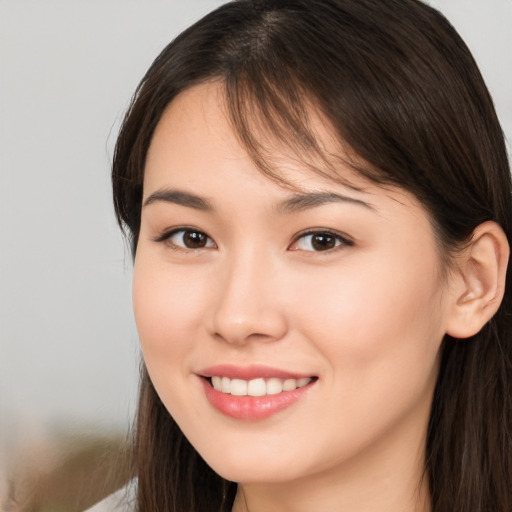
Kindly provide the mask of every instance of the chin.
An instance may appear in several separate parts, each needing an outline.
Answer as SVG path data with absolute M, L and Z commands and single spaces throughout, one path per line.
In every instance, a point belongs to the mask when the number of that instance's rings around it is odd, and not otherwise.
M 206 462 L 218 475 L 227 480 L 242 483 L 280 483 L 297 479 L 308 473 L 306 457 L 303 453 L 299 465 L 296 452 L 287 456 L 286 451 L 273 446 L 268 442 L 254 443 L 250 449 L 245 449 L 240 445 L 233 444 L 228 448 L 224 445 L 218 444 L 214 452 L 208 446 L 206 450 L 198 450 L 199 454 L 203 457 Z
M 226 464 L 224 461 L 218 464 L 211 464 L 210 466 L 218 475 L 227 480 L 246 484 L 250 483 L 254 484 L 273 483 L 280 483 L 296 479 L 299 475 L 289 473 L 283 468 L 276 468 L 267 466 L 261 459 L 251 464 L 244 463 Z

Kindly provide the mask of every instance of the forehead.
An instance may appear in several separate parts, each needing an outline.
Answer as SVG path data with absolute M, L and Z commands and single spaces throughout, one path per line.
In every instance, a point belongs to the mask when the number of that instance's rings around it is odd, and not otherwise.
M 276 128 L 274 120 L 267 120 L 265 116 L 252 110 L 250 125 L 243 127 L 250 131 L 251 141 L 244 140 L 233 124 L 233 118 L 222 82 L 208 82 L 184 90 L 168 105 L 157 126 L 150 145 L 146 161 L 144 183 L 148 183 L 156 163 L 164 156 L 177 160 L 182 164 L 186 155 L 197 160 L 203 158 L 210 161 L 209 167 L 213 168 L 218 160 L 228 157 L 242 161 L 252 160 L 252 164 L 273 180 L 290 189 L 301 188 L 305 181 L 318 180 L 328 184 L 333 182 L 340 183 L 355 190 L 365 189 L 374 184 L 354 169 L 362 162 L 335 134 L 328 120 L 320 115 L 311 103 L 308 108 L 307 130 L 314 139 L 314 147 L 310 144 L 301 144 L 302 140 L 293 140 L 294 129 Z
M 179 94 L 167 107 L 154 133 L 147 156 L 144 179 L 144 198 L 161 187 L 175 186 L 197 188 L 208 194 L 208 189 L 212 187 L 216 193 L 233 180 L 238 173 L 243 182 L 245 173 L 258 174 L 260 179 L 253 183 L 253 191 L 267 194 L 267 188 L 284 197 L 292 194 L 334 190 L 343 193 L 349 192 L 354 198 L 363 198 L 369 204 L 387 199 L 409 207 L 423 209 L 413 195 L 398 187 L 387 187 L 379 186 L 356 171 L 353 164 L 358 164 L 357 158 L 347 152 L 335 135 L 328 121 L 314 112 L 310 116 L 311 130 L 317 139 L 321 153 L 308 150 L 299 155 L 291 151 L 292 145 L 284 144 L 259 123 L 254 124 L 265 162 L 271 169 L 270 173 L 261 168 L 244 146 L 234 128 L 229 116 L 224 89 L 221 83 L 205 83 L 188 89 Z M 261 183 L 261 188 L 255 185 Z

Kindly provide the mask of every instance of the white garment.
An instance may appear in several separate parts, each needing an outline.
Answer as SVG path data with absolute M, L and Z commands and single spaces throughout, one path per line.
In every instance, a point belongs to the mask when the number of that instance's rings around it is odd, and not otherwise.
M 136 512 L 135 504 L 136 496 L 135 497 L 136 487 L 136 481 L 134 479 L 124 487 L 87 510 L 84 512 Z

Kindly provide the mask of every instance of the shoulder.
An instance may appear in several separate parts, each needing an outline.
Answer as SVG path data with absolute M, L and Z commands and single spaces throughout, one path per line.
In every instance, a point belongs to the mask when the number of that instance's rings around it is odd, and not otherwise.
M 132 480 L 124 487 L 87 510 L 85 512 L 136 512 L 136 480 Z

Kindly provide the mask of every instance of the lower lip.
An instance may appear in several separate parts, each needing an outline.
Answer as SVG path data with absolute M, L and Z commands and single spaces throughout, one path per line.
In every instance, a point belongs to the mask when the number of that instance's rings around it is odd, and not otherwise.
M 220 392 L 214 389 L 207 379 L 201 378 L 207 399 L 214 408 L 226 416 L 239 420 L 256 421 L 265 419 L 293 405 L 306 395 L 315 381 L 295 390 L 282 392 L 275 395 L 267 395 L 258 397 L 246 396 L 236 396 Z

